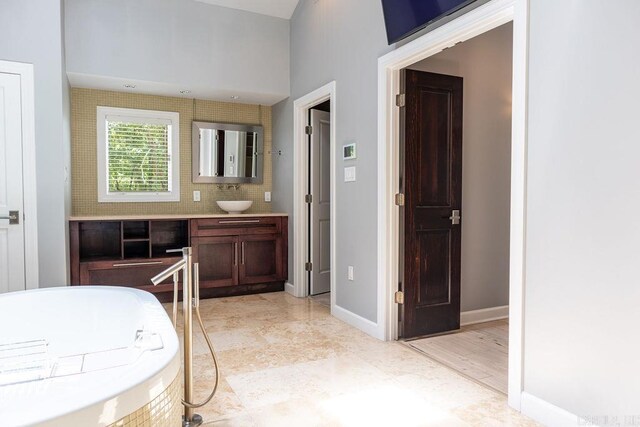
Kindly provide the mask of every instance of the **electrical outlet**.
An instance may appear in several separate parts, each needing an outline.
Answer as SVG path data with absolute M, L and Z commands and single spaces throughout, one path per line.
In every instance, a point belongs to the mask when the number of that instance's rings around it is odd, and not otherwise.
M 271 192 L 265 192 L 264 194 L 264 198 L 265 202 L 271 202 Z
M 193 192 L 193 201 L 196 202 L 200 202 L 201 200 L 201 195 L 200 191 L 196 190 L 194 191 Z
M 354 279 L 354 267 L 352 266 L 348 266 L 348 280 L 353 281 Z

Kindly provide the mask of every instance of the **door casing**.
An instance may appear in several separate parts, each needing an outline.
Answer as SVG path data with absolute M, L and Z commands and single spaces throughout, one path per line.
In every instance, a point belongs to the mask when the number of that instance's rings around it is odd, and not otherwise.
M 510 320 L 509 337 L 509 371 L 508 404 L 520 411 L 523 392 L 524 314 L 526 212 L 527 105 L 528 33 L 529 0 L 493 0 L 379 58 L 378 63 L 378 193 L 378 300 L 376 329 L 374 336 L 386 340 L 395 340 L 398 336 L 398 308 L 394 301 L 394 294 L 397 289 L 399 273 L 399 209 L 394 203 L 394 196 L 399 190 L 398 174 L 399 160 L 399 110 L 396 106 L 396 96 L 399 92 L 400 70 L 414 63 L 438 53 L 447 48 L 491 30 L 510 21 L 514 22 L 513 48 L 511 191 L 509 316 Z
M 21 81 L 21 106 L 22 128 L 22 154 L 23 162 L 22 166 L 23 180 L 23 204 L 24 214 L 21 219 L 24 223 L 25 273 L 25 285 L 27 290 L 39 288 L 38 238 L 37 233 L 37 198 L 36 175 L 35 116 L 34 73 L 33 64 L 7 61 L 0 60 L 0 73 L 20 75 Z
M 330 154 L 331 158 L 330 169 L 331 188 L 330 201 L 331 218 L 330 229 L 331 240 L 330 245 L 332 270 L 330 274 L 331 288 L 331 313 L 335 316 L 337 311 L 335 297 L 336 272 L 334 267 L 336 263 L 336 224 L 338 220 L 336 214 L 337 203 L 335 199 L 336 187 L 336 82 L 333 81 L 294 101 L 294 111 L 293 178 L 294 192 L 293 243 L 293 283 L 285 283 L 285 291 L 297 297 L 308 297 L 308 289 L 306 277 L 305 264 L 307 259 L 309 239 L 308 233 L 309 225 L 305 198 L 309 176 L 308 163 L 309 151 L 305 126 L 307 125 L 309 109 L 325 101 L 330 99 Z

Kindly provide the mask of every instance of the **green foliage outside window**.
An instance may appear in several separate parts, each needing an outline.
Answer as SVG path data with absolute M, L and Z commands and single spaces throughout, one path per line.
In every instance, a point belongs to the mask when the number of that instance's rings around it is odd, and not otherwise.
M 170 182 L 169 178 L 170 162 L 169 150 L 170 146 L 169 137 L 171 130 L 169 125 L 155 125 L 139 123 L 113 122 L 108 122 L 108 187 L 110 192 L 165 192 L 170 191 Z

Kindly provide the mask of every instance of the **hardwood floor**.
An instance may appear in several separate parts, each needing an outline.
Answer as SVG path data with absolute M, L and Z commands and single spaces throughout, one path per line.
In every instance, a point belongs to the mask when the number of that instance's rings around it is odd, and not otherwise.
M 495 321 L 462 327 L 461 332 L 409 341 L 406 344 L 448 367 L 501 393 L 507 394 L 508 360 L 508 320 Z

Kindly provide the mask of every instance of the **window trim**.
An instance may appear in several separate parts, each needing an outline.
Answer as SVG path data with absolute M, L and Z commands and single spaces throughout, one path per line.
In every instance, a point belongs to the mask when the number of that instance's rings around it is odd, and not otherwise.
M 97 163 L 98 203 L 123 202 L 180 202 L 180 146 L 179 113 L 175 112 L 97 106 Z M 106 117 L 121 116 L 126 120 L 139 119 L 150 122 L 155 120 L 164 122 L 171 121 L 170 144 L 170 192 L 110 192 L 108 188 L 107 165 L 108 151 Z

